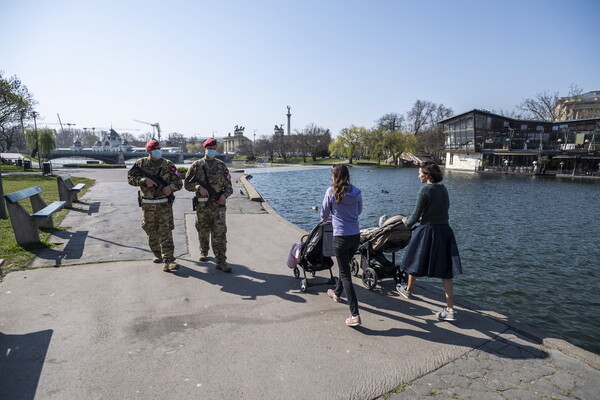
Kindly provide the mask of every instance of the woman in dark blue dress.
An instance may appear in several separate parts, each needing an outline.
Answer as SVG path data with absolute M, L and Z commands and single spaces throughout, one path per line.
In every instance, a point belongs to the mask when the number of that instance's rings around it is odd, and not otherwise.
M 410 243 L 406 248 L 402 262 L 402 269 L 409 275 L 406 287 L 400 284 L 397 285 L 397 291 L 406 298 L 410 298 L 417 277 L 424 276 L 442 278 L 445 290 L 446 306 L 442 311 L 435 313 L 440 320 L 452 321 L 456 320 L 456 312 L 453 307 L 453 287 L 452 278 L 463 272 L 454 234 L 448 223 L 449 196 L 445 186 L 440 183 L 443 179 L 443 175 L 438 165 L 432 162 L 424 162 L 419 170 L 419 179 L 426 184 L 420 189 L 415 208 L 410 217 L 403 218 L 405 225 L 411 229 L 417 222 L 421 223 L 413 231 Z

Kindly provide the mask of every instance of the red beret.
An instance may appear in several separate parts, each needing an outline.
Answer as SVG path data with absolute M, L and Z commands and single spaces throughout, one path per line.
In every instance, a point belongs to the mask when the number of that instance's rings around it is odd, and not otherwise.
M 153 150 L 161 148 L 158 141 L 153 139 L 153 140 L 148 141 L 145 147 L 148 152 L 152 151 Z
M 215 138 L 208 138 L 210 139 L 206 139 L 203 143 L 203 147 L 216 146 L 217 144 L 217 142 Z

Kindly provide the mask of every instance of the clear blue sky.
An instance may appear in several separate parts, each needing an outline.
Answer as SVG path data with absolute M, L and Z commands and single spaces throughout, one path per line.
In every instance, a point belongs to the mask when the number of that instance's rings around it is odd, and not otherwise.
M 18 75 L 39 103 L 36 108 L 47 123 L 58 123 L 57 116 L 78 128 L 101 127 L 152 129 L 133 120 L 159 122 L 164 135 L 174 131 L 189 136 L 225 136 L 237 124 L 246 127 L 246 137 L 272 135 L 274 124 L 286 124 L 286 106 L 291 106 L 292 130 L 301 129 L 311 122 L 330 129 L 334 135 L 351 125 L 371 127 L 382 114 L 408 111 L 417 98 L 450 106 L 457 114 L 476 108 L 512 110 L 524 98 L 545 90 L 566 95 L 572 83 L 587 91 L 600 89 L 600 0 L 409 1 L 297 0 L 134 1 L 126 0 L 0 0 L 0 68 L 6 76 Z

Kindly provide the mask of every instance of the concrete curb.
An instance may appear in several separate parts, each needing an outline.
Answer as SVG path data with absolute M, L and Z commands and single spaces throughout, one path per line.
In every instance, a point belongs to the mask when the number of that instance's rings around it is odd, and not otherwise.
M 254 201 L 262 202 L 264 201 L 262 197 L 256 189 L 249 182 L 247 177 L 252 176 L 248 174 L 245 174 L 241 175 L 240 180 L 242 183 L 248 195 L 249 200 Z

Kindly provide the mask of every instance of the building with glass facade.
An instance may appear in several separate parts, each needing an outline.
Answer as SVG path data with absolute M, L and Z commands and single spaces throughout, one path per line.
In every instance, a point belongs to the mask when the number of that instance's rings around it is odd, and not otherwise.
M 582 173 L 594 173 L 599 169 L 600 155 L 600 118 L 593 118 L 552 122 L 516 119 L 477 109 L 440 121 L 446 138 L 446 168 L 451 169 L 473 171 L 488 169 L 502 169 L 517 172 L 525 172 L 537 165 L 543 165 L 544 169 L 563 170 L 568 168 L 578 170 Z

